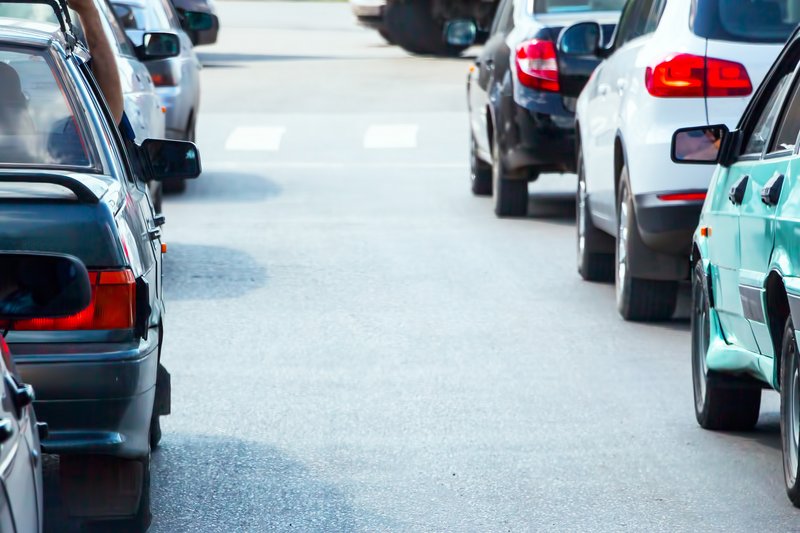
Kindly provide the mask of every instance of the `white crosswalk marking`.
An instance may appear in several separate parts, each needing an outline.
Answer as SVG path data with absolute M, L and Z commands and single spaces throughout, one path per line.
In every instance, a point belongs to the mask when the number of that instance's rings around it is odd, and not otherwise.
M 394 124 L 392 125 L 373 125 L 368 128 L 364 137 L 364 147 L 369 149 L 415 148 L 417 145 L 417 140 L 418 126 L 414 124 Z
M 225 144 L 226 150 L 237 151 L 275 151 L 279 150 L 283 136 L 286 131 L 286 127 L 237 127 L 229 136 Z

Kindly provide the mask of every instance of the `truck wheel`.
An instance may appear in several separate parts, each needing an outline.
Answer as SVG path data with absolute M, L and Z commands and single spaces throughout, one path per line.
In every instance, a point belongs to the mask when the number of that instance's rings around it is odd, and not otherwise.
M 494 197 L 494 206 L 495 214 L 499 217 L 522 217 L 527 215 L 528 198 L 527 177 L 520 175 L 520 171 L 508 171 L 502 161 L 498 139 L 495 137 L 492 147 L 493 160 L 492 165 L 492 185 Z
M 387 43 L 391 45 L 395 44 L 385 27 L 381 26 L 377 30 L 379 34 Z
M 623 166 L 620 177 L 618 207 L 618 225 L 616 249 L 616 296 L 618 311 L 625 320 L 634 321 L 658 321 L 671 319 L 677 302 L 678 285 L 677 281 L 652 280 L 632 277 L 631 267 L 638 259 L 633 251 L 633 240 L 639 237 L 636 223 L 632 196 L 629 189 L 627 167 Z
M 585 281 L 610 281 L 614 279 L 614 259 L 613 250 L 614 245 L 612 237 L 595 227 L 592 221 L 588 203 L 585 179 L 585 169 L 581 150 L 578 148 L 577 156 L 578 186 L 576 197 L 577 258 L 578 272 Z
M 411 53 L 420 55 L 457 56 L 469 47 L 450 46 L 444 39 L 444 23 L 433 19 L 432 0 L 389 0 L 384 13 L 384 25 L 390 41 Z
M 471 142 L 470 158 L 471 164 L 471 189 L 473 194 L 477 196 L 487 196 L 492 194 L 492 166 L 480 159 L 477 154 L 476 149 L 476 145 L 474 137 Z
M 797 480 L 800 475 L 800 368 L 798 362 L 798 353 L 797 342 L 791 315 L 787 320 L 784 330 L 781 354 L 780 372 L 781 380 L 781 405 L 780 409 L 781 419 L 781 430 L 784 473 L 787 495 L 795 507 L 800 507 L 800 485 Z
M 101 455 L 61 456 L 60 472 L 62 493 L 71 515 L 85 519 L 87 529 L 91 531 L 115 531 L 137 533 L 146 531 L 152 521 L 150 494 L 150 455 L 141 459 L 126 459 Z
M 693 269 L 692 280 L 692 303 L 691 324 L 692 346 L 692 366 L 695 413 L 699 425 L 705 429 L 744 431 L 752 429 L 758 421 L 761 399 L 761 389 L 754 387 L 745 387 L 737 386 L 723 374 L 708 370 L 706 359 L 710 341 L 710 302 L 705 272 L 699 260 Z

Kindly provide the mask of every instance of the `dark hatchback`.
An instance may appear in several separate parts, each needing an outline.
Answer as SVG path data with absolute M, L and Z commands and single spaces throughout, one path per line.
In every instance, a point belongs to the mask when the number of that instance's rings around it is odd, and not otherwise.
M 87 266 L 92 286 L 91 304 L 83 311 L 64 318 L 17 320 L 3 325 L 21 377 L 37 389 L 36 413 L 51 429 L 42 446 L 45 452 L 61 454 L 61 483 L 67 505 L 74 515 L 97 519 L 126 520 L 143 529 L 149 520 L 149 477 L 150 449 L 160 438 L 159 416 L 170 413 L 170 378 L 160 361 L 163 326 L 161 216 L 157 216 L 146 190 L 149 179 L 197 177 L 200 163 L 196 147 L 187 142 L 147 140 L 139 147 L 123 140 L 88 65 L 89 54 L 75 42 L 65 24 L 59 32 L 53 26 L 0 18 L 0 85 L 4 94 L 0 106 L 0 250 L 33 250 L 74 255 Z M 144 54 L 156 53 L 172 35 L 154 34 L 147 40 L 157 48 L 143 50 Z
M 624 0 L 611 0 L 587 3 L 583 0 L 503 0 L 498 8 L 485 46 L 470 72 L 467 89 L 471 129 L 471 186 L 475 195 L 494 195 L 495 213 L 499 216 L 522 216 L 526 214 L 528 202 L 527 183 L 545 172 L 575 172 L 575 138 L 574 115 L 576 98 L 587 76 L 600 61 L 588 58 L 577 65 L 572 65 L 569 73 L 560 71 L 556 48 L 559 35 L 563 27 L 582 21 L 593 21 L 601 23 L 606 43 L 611 39 Z

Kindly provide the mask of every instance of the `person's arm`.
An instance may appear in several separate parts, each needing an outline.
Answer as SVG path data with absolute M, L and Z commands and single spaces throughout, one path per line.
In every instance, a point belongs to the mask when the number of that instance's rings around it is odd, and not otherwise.
M 99 12 L 93 0 L 69 0 L 69 4 L 79 15 L 81 24 L 92 58 L 92 71 L 104 95 L 116 124 L 121 122 L 124 111 L 124 103 L 121 82 L 114 54 L 103 28 Z

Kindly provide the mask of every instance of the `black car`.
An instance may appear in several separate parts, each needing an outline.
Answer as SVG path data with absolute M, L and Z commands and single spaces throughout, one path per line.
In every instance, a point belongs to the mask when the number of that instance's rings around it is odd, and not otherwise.
M 608 0 L 604 2 L 588 2 L 584 0 L 502 0 L 494 19 L 486 45 L 470 71 L 467 88 L 471 130 L 471 186 L 475 195 L 494 195 L 495 213 L 499 216 L 522 216 L 526 214 L 528 202 L 527 184 L 545 172 L 575 172 L 575 138 L 574 115 L 576 99 L 583 82 L 576 86 L 575 79 L 560 72 L 556 46 L 561 29 L 576 22 L 590 20 L 602 24 L 605 42 L 611 38 L 624 0 Z M 583 73 L 594 68 L 600 60 L 587 58 L 576 68 Z
M 76 256 L 87 266 L 92 286 L 92 301 L 85 310 L 65 318 L 17 320 L 8 324 L 8 340 L 22 378 L 37 389 L 36 415 L 51 428 L 42 445 L 45 452 L 60 454 L 61 484 L 68 508 L 76 516 L 130 521 L 139 529 L 149 522 L 149 484 L 150 450 L 160 439 L 159 417 L 170 412 L 170 376 L 161 364 L 161 348 L 164 331 L 164 303 L 162 297 L 161 230 L 164 218 L 156 214 L 146 189 L 149 179 L 195 178 L 201 170 L 198 151 L 192 142 L 147 140 L 139 147 L 123 139 L 88 66 L 89 55 L 75 40 L 62 16 L 62 30 L 53 32 L 33 23 L 15 21 L 13 26 L 0 26 L 0 178 L 0 250 L 33 249 Z M 172 34 L 155 34 L 146 37 L 142 53 L 156 55 L 177 46 Z
M 33 388 L 20 381 L 9 347 L 0 335 L 0 533 L 33 533 L 41 531 L 43 522 L 42 465 L 40 438 L 46 435 L 46 424 L 37 423 L 32 404 L 34 397 Z M 85 266 L 76 258 L 49 254 L 0 252 L 0 328 L 15 320 L 53 318 L 68 316 L 81 311 L 91 302 L 91 287 Z

